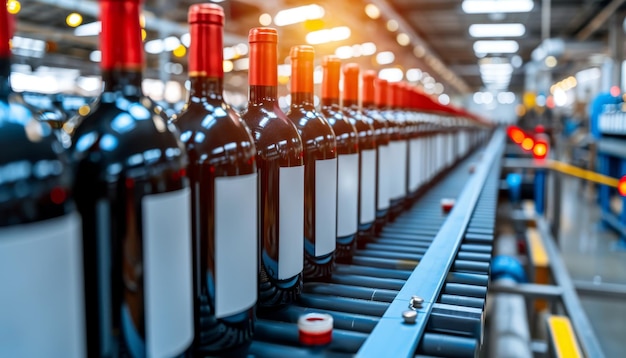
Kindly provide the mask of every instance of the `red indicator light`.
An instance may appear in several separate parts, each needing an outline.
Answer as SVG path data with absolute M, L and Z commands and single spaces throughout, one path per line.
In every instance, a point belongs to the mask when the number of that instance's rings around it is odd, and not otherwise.
M 548 148 L 546 144 L 542 142 L 536 142 L 533 148 L 533 154 L 536 159 L 542 159 L 546 157 L 548 150 Z
M 517 144 L 521 144 L 526 137 L 525 133 L 519 128 L 515 126 L 509 126 L 508 130 L 508 134 L 511 139 Z
M 534 140 L 532 138 L 528 137 L 526 137 L 521 143 L 521 147 L 525 150 L 529 151 L 533 148 L 534 144 Z
M 621 196 L 626 196 L 626 175 L 625 175 L 619 180 L 618 187 L 618 191 Z

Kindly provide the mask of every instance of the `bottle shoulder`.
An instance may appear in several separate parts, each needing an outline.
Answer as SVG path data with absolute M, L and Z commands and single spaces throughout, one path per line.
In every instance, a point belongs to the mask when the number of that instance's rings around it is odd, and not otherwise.
M 79 163 L 84 160 L 96 162 L 106 166 L 111 165 L 119 166 L 118 172 L 123 168 L 144 167 L 159 163 L 168 162 L 181 164 L 186 163 L 186 154 L 182 145 L 178 138 L 178 132 L 174 125 L 168 121 L 164 114 L 147 98 L 140 98 L 136 100 L 119 98 L 114 101 L 100 101 L 92 112 L 85 117 L 77 119 L 77 125 L 71 136 L 71 146 L 70 151 L 74 162 Z

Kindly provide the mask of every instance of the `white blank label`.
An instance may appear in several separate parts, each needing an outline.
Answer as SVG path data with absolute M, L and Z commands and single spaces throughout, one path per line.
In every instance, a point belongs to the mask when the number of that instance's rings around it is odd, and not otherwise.
M 334 251 L 336 246 L 336 237 L 337 183 L 337 158 L 322 160 L 316 160 L 315 177 L 315 256 L 320 256 L 328 254 Z
M 147 356 L 152 357 L 170 357 L 179 355 L 189 346 L 193 338 L 192 276 L 191 265 L 190 190 L 186 189 L 142 197 L 143 228 L 144 232 L 143 238 L 146 327 L 146 338 Z
M 388 145 L 380 145 L 378 149 L 378 181 L 377 183 L 378 187 L 377 210 L 384 210 L 388 209 L 390 204 L 389 202 L 390 180 L 391 176 L 389 168 L 389 149 Z
M 376 216 L 376 152 L 375 148 L 370 150 L 363 150 L 361 153 L 360 202 L 360 223 L 365 224 L 373 222 Z
M 399 141 L 391 141 L 390 146 L 393 166 L 392 169 L 393 170 L 391 192 L 390 199 L 402 199 L 406 194 L 406 181 L 407 167 L 406 163 L 407 153 L 407 141 L 403 140 Z
M 80 234 L 79 218 L 77 214 L 66 216 L 28 224 L 0 228 L 0 357 L 85 357 L 82 249 Z
M 356 234 L 358 226 L 358 190 L 359 183 L 358 178 L 359 162 L 358 164 L 359 154 L 348 154 L 346 155 L 339 155 L 338 164 L 338 179 L 337 214 L 337 236 L 341 237 Z
M 304 252 L 304 166 L 298 166 L 294 167 L 281 167 L 279 175 L 279 245 L 278 268 L 278 278 L 282 280 L 292 278 L 301 272 L 303 268 Z
M 232 177 L 220 177 L 215 179 L 215 314 L 217 318 L 227 317 L 245 311 L 256 303 L 257 293 L 257 173 Z
M 410 140 L 409 145 L 409 189 L 412 193 L 418 189 L 420 182 L 420 175 L 421 161 L 420 144 L 421 144 L 419 139 L 414 138 Z

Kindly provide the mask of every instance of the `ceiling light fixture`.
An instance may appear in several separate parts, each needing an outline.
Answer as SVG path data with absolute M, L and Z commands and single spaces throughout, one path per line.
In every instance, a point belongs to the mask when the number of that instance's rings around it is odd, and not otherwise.
M 324 8 L 319 5 L 313 4 L 310 5 L 302 6 L 284 10 L 279 11 L 274 18 L 274 24 L 277 26 L 283 26 L 290 25 L 306 21 L 307 20 L 313 20 L 322 18 L 325 14 Z
M 462 4 L 462 10 L 466 13 L 470 14 L 487 13 L 511 13 L 530 12 L 534 7 L 534 2 L 531 0 L 464 0 Z
M 381 14 L 379 9 L 376 5 L 372 4 L 367 4 L 365 7 L 365 12 L 368 17 L 372 19 L 377 19 L 379 18 Z
M 349 27 L 345 26 L 341 26 L 330 29 L 326 29 L 312 32 L 308 33 L 305 38 L 307 43 L 313 45 L 325 43 L 330 42 L 339 41 L 348 39 L 351 35 L 351 31 Z
M 475 37 L 520 37 L 524 35 L 526 30 L 525 26 L 520 23 L 510 23 L 508 24 L 474 24 L 469 27 L 469 32 L 470 36 Z
M 510 40 L 498 40 L 492 41 L 480 40 L 482 41 L 477 41 L 473 44 L 473 48 L 476 54 L 501 53 L 516 53 L 519 49 L 519 45 L 516 41 Z

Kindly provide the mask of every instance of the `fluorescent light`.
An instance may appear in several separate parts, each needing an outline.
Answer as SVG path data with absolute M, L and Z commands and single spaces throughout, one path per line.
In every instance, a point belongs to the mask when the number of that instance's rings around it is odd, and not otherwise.
M 340 46 L 342 47 L 338 47 L 335 51 L 335 54 L 338 58 L 343 59 L 347 59 L 352 58 L 353 54 L 352 47 L 350 46 Z
M 365 12 L 369 18 L 370 17 L 372 19 L 377 19 L 379 18 L 381 14 L 379 9 L 376 5 L 372 4 L 367 4 L 365 7 Z
M 414 68 L 412 68 L 406 71 L 406 79 L 411 82 L 415 82 L 420 80 L 422 77 L 422 72 L 420 69 Z
M 361 54 L 364 56 L 369 56 L 375 54 L 377 49 L 376 45 L 372 42 L 367 42 L 362 44 L 361 45 Z
M 396 38 L 397 42 L 402 46 L 407 46 L 409 45 L 411 40 L 409 36 L 405 33 L 399 33 Z
M 520 23 L 512 23 L 508 24 L 474 24 L 469 27 L 469 34 L 473 37 L 519 37 L 524 35 L 526 30 L 524 25 Z
M 395 59 L 395 55 L 390 51 L 386 51 L 382 52 L 379 52 L 376 56 L 376 62 L 380 65 L 384 65 L 393 63 Z
M 516 41 L 510 40 L 506 40 L 486 41 L 482 40 L 480 41 L 476 41 L 473 46 L 474 51 L 478 54 L 497 53 L 516 53 L 519 49 L 519 45 Z
M 534 2 L 531 0 L 464 0 L 462 4 L 462 8 L 464 12 L 469 14 L 486 13 L 509 13 L 530 12 L 534 6 Z
M 388 81 L 389 82 L 398 82 L 402 80 L 404 75 L 402 70 L 398 68 L 387 68 L 380 70 L 378 76 L 380 79 L 384 79 Z
M 306 35 L 306 42 L 312 45 L 319 44 L 336 41 L 347 40 L 351 35 L 351 31 L 349 27 L 345 26 L 337 27 L 331 29 L 327 29 L 315 31 L 311 32 Z
M 101 31 L 101 22 L 99 21 L 89 23 L 85 24 L 79 26 L 74 29 L 74 35 L 77 36 L 81 37 L 86 36 L 98 36 Z
M 274 18 L 274 24 L 278 26 L 284 26 L 299 23 L 304 21 L 309 20 L 319 19 L 323 17 L 325 13 L 324 8 L 320 6 L 315 4 L 303 6 L 279 11 Z

